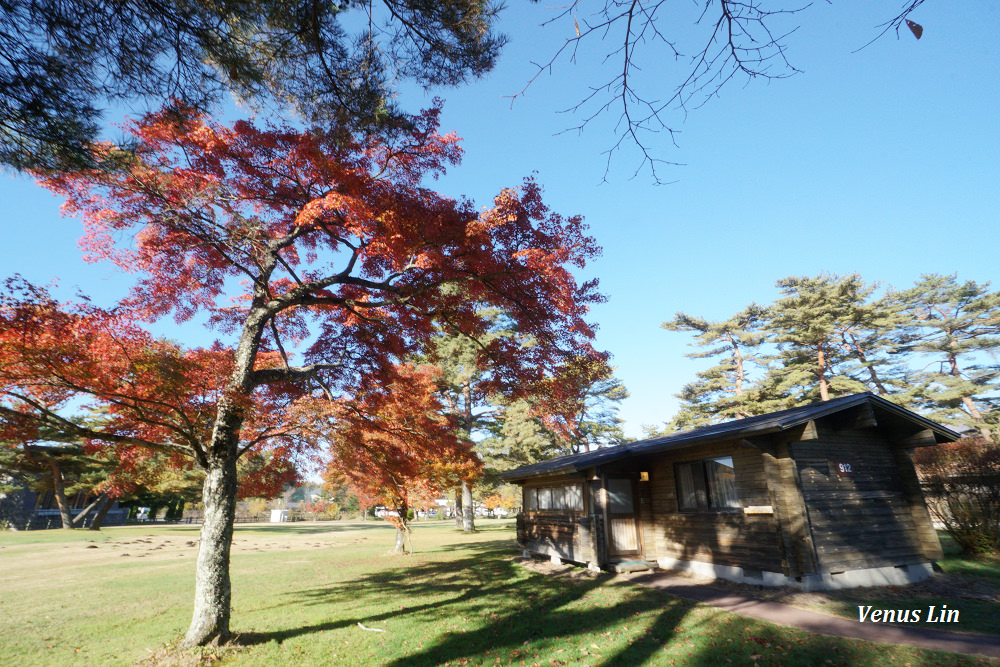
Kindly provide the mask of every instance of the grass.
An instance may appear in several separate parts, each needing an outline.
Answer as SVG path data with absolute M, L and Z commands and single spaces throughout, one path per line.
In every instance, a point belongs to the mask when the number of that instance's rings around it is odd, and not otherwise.
M 960 547 L 943 531 L 939 531 L 939 536 L 944 554 L 944 558 L 938 563 L 945 572 L 969 575 L 998 582 L 1000 582 L 1000 557 L 983 557 L 979 559 L 970 559 L 962 557 Z
M 970 657 L 814 635 L 749 619 L 638 587 L 610 575 L 554 577 L 533 572 L 517 563 L 512 522 L 484 520 L 472 536 L 456 532 L 450 522 L 419 523 L 414 534 L 416 556 L 386 556 L 394 539 L 391 527 L 381 523 L 356 524 L 334 523 L 237 526 L 232 563 L 234 594 L 233 628 L 240 633 L 237 649 L 222 653 L 224 665 L 576 665 L 972 665 L 997 663 Z M 212 652 L 169 653 L 163 649 L 176 643 L 190 620 L 197 527 L 140 526 L 90 531 L 43 531 L 0 535 L 0 665 L 123 665 L 181 659 L 209 661 Z

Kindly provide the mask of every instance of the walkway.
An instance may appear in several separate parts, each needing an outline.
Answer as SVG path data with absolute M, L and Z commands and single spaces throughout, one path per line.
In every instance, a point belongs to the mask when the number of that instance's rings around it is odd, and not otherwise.
M 868 622 L 864 623 L 801 609 L 787 605 L 753 599 L 709 586 L 695 584 L 680 576 L 657 572 L 630 577 L 630 581 L 643 586 L 664 591 L 675 596 L 700 602 L 738 614 L 785 626 L 799 628 L 813 633 L 885 643 L 909 645 L 921 648 L 1000 658 L 1000 637 L 988 636 Z

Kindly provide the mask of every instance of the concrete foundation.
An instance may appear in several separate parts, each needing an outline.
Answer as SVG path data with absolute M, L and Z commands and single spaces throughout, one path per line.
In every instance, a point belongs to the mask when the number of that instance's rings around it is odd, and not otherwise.
M 669 558 L 661 558 L 656 561 L 661 569 L 684 571 L 713 578 L 754 585 L 773 587 L 786 586 L 808 591 L 844 589 L 858 587 L 901 585 L 919 582 L 931 578 L 933 574 L 932 564 L 928 563 L 861 569 L 835 573 L 810 574 L 799 577 L 789 577 L 781 573 L 729 566 L 697 561 L 685 561 Z

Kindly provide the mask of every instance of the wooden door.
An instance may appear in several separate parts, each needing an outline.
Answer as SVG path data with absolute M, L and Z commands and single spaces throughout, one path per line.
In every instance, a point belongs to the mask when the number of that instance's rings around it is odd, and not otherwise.
M 627 478 L 607 478 L 606 483 L 607 495 L 609 556 L 637 556 L 640 550 L 639 546 L 637 513 L 635 507 L 635 487 L 634 480 Z

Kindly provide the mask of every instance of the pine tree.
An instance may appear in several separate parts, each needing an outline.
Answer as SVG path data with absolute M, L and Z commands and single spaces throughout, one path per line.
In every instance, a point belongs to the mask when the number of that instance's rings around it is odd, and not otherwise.
M 1000 292 L 990 291 L 990 283 L 959 282 L 956 275 L 945 276 L 930 274 L 922 277 L 913 288 L 893 295 L 909 320 L 895 337 L 901 352 L 919 360 L 922 369 L 915 377 L 914 388 L 907 394 L 914 405 L 925 410 L 931 416 L 946 423 L 976 428 L 988 435 L 997 408 L 1000 371 L 995 355 L 1000 346 Z
M 502 412 L 493 429 L 493 434 L 480 443 L 479 448 L 487 473 L 494 476 L 504 471 L 573 453 L 571 444 L 557 436 L 555 432 L 547 427 L 527 399 L 518 399 L 503 406 Z
M 768 328 L 770 341 L 777 345 L 778 351 L 761 389 L 768 397 L 784 400 L 787 407 L 868 390 L 868 386 L 856 376 L 859 370 L 866 371 L 870 376 L 875 368 L 874 353 L 862 347 L 862 342 L 871 343 L 870 337 L 861 333 L 873 316 L 868 300 L 877 285 L 866 285 L 857 273 L 843 277 L 831 274 L 822 274 L 816 277 L 787 277 L 776 282 L 784 297 L 775 302 L 769 310 Z
M 649 436 L 672 430 L 691 428 L 733 419 L 744 418 L 758 413 L 760 408 L 757 404 L 759 398 L 752 386 L 754 372 L 762 368 L 761 346 L 766 341 L 766 333 L 762 328 L 767 316 L 767 309 L 754 303 L 725 321 L 712 322 L 678 312 L 672 320 L 663 323 L 661 327 L 669 331 L 687 331 L 695 334 L 695 345 L 704 350 L 685 354 L 690 358 L 722 358 L 715 366 L 697 374 L 697 380 L 684 386 L 679 395 L 682 407 L 665 431 L 647 428 Z
M 420 357 L 420 363 L 432 363 L 441 370 L 438 386 L 441 401 L 458 425 L 459 437 L 471 443 L 474 439 L 474 434 L 489 429 L 499 412 L 494 398 L 500 387 L 499 378 L 493 376 L 484 351 L 489 343 L 499 338 L 512 336 L 513 332 L 503 326 L 504 317 L 495 309 L 484 308 L 477 313 L 485 319 L 494 323 L 493 330 L 476 340 L 442 327 L 441 334 L 434 339 L 427 353 Z M 455 492 L 456 527 L 470 533 L 475 530 L 472 490 L 472 481 L 463 479 Z
M 37 493 L 53 492 L 60 514 L 61 528 L 69 529 L 80 527 L 93 510 L 108 507 L 114 502 L 106 493 L 97 490 L 107 478 L 114 466 L 111 462 L 86 453 L 83 447 L 76 443 L 42 442 L 32 442 L 0 447 L 0 476 L 20 482 Z M 94 501 L 74 516 L 70 506 L 70 499 L 81 493 L 95 496 Z
M 383 20 L 373 19 L 371 3 L 270 0 L 219 0 L 215 2 L 66 0 L 58 2 L 0 2 L 0 41 L 5 47 L 0 62 L 0 163 L 19 169 L 65 169 L 93 163 L 88 147 L 99 137 L 101 116 L 113 104 L 156 107 L 169 99 L 206 110 L 229 92 L 238 100 L 260 108 L 292 107 L 298 116 L 312 122 L 339 120 L 357 128 L 374 128 L 400 117 L 394 101 L 395 86 L 408 79 L 421 85 L 456 85 L 490 71 L 506 39 L 492 30 L 499 8 L 481 0 L 387 0 Z
M 576 416 L 576 422 L 579 434 L 574 445 L 574 451 L 591 451 L 598 448 L 618 445 L 628 441 L 622 428 L 623 421 L 619 415 L 619 404 L 629 397 L 629 392 L 622 382 L 614 374 L 614 368 L 601 360 L 594 375 L 582 389 L 579 401 L 579 411 Z
M 627 389 L 614 374 L 614 370 L 605 355 L 575 355 L 569 357 L 552 379 L 545 383 L 533 400 L 536 413 L 544 416 L 546 427 L 555 431 L 559 439 L 568 440 L 572 453 L 580 453 L 607 446 L 613 446 L 625 442 L 625 436 L 621 426 L 623 422 L 618 415 L 619 404 L 629 396 Z

